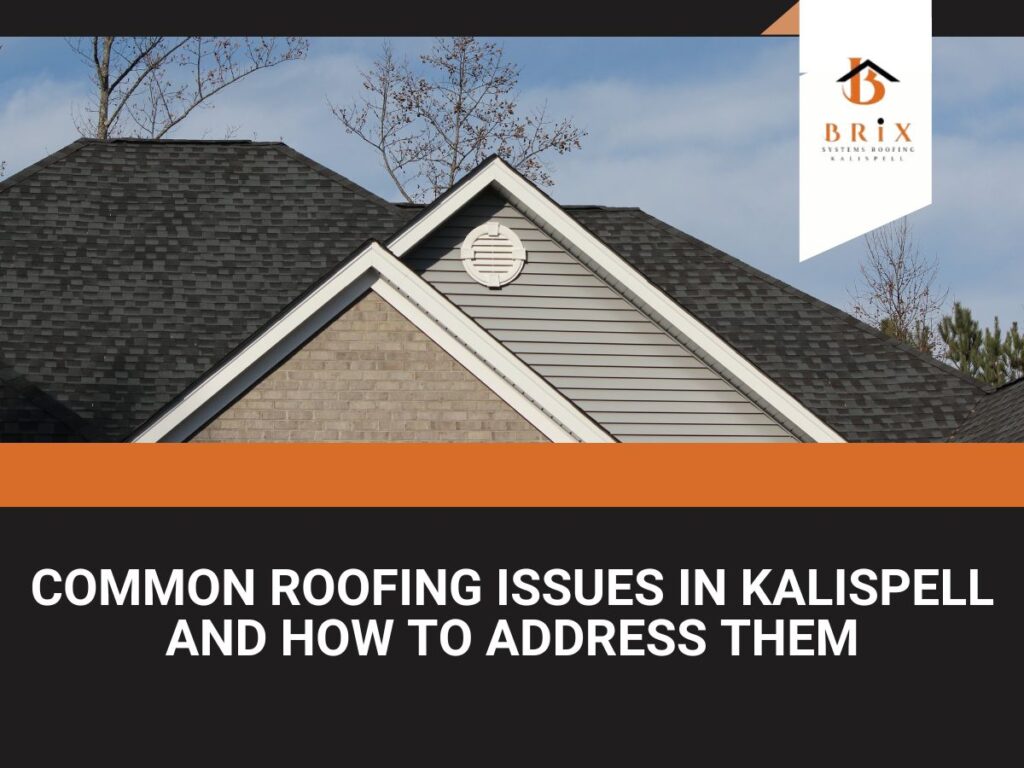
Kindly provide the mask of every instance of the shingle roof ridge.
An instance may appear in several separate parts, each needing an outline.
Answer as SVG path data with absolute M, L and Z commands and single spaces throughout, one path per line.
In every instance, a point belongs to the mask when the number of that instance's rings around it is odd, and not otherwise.
M 267 145 L 282 144 L 282 141 L 263 141 L 247 139 L 201 139 L 167 138 L 121 137 L 115 137 L 104 140 L 94 139 L 86 139 L 86 141 L 97 143 L 106 143 L 110 144 L 119 143 L 156 144 L 166 145 L 171 144 L 233 145 Z
M 559 204 L 563 209 L 572 210 L 595 210 L 618 211 L 635 211 L 642 212 L 641 208 L 637 206 L 617 206 L 602 204 Z
M 350 191 L 376 204 L 391 213 L 395 213 L 396 205 L 378 196 L 339 173 L 319 163 L 288 145 L 281 142 L 277 142 L 269 145 L 274 147 L 289 157 L 306 165 L 326 178 L 344 187 Z
M 1000 386 L 993 391 L 992 394 L 999 394 L 1012 387 L 1016 385 L 1024 384 L 1024 377 L 1022 377 L 1006 383 Z
M 97 142 L 97 140 L 85 138 L 80 138 L 10 176 L 0 181 L 0 193 L 4 192 L 58 161 L 62 160 L 86 146 Z
M 0 194 L 49 166 L 68 157 L 84 147 L 96 144 L 202 145 L 228 145 L 262 147 L 274 147 L 292 159 L 300 162 L 332 181 L 390 212 L 394 212 L 396 206 L 329 168 L 309 158 L 283 142 L 264 142 L 249 140 L 162 139 L 120 138 L 103 140 L 91 138 L 80 138 L 0 182 Z

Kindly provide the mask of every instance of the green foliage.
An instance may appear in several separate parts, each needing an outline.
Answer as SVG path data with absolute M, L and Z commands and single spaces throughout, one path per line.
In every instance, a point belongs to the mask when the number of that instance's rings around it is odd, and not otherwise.
M 980 370 L 978 378 L 995 387 L 1005 384 L 1007 380 L 1007 362 L 1003 354 L 1003 342 L 998 317 L 995 317 L 994 330 L 984 328 L 984 337 L 979 357 L 980 363 Z
M 982 330 L 969 309 L 955 301 L 952 315 L 945 316 L 939 324 L 939 332 L 946 347 L 945 356 L 961 371 L 994 387 L 998 387 L 1024 376 L 1024 340 L 1015 322 L 1004 338 L 997 316 L 992 327 Z
M 1016 322 L 1014 322 L 1004 341 L 1004 351 L 1009 369 L 1009 376 L 1010 380 L 1015 380 L 1020 378 L 1024 378 L 1024 334 L 1021 333 Z
M 945 356 L 962 372 L 971 376 L 977 376 L 980 366 L 980 351 L 983 339 L 978 323 L 973 319 L 971 310 L 954 301 L 952 316 L 944 316 L 939 325 L 940 335 L 946 346 Z

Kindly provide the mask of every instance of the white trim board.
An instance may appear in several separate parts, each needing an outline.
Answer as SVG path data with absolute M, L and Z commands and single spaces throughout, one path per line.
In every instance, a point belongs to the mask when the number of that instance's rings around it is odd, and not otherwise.
M 290 356 L 367 290 L 373 290 L 427 335 L 539 431 L 554 442 L 614 442 L 612 438 L 568 400 L 377 242 L 371 242 L 297 303 L 185 393 L 183 397 L 136 434 L 132 442 L 180 442 L 190 438 Z
M 557 234 L 590 258 L 613 279 L 633 293 L 637 299 L 707 354 L 713 361 L 794 426 L 816 442 L 846 442 L 840 435 L 716 334 L 670 298 L 601 241 L 583 227 L 540 190 L 497 157 L 485 162 L 436 203 L 387 242 L 387 249 L 401 259 L 460 208 L 492 184 L 537 218 L 551 226 Z

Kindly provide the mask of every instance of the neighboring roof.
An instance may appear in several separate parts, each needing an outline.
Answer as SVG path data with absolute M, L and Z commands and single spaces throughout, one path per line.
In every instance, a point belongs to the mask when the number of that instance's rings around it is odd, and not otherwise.
M 1015 382 L 1006 385 L 981 399 L 977 406 L 957 432 L 953 440 L 959 442 L 1024 442 L 1024 379 L 1020 379 Z
M 18 381 L 32 384 L 103 439 L 123 439 L 239 347 L 368 239 L 388 240 L 423 209 L 389 203 L 279 143 L 81 140 L 0 184 L 0 347 Z M 988 390 L 950 368 L 893 341 L 841 311 L 799 291 L 638 210 L 564 206 L 565 211 L 649 281 L 847 440 L 948 440 Z M 0 421 L 0 439 L 8 439 L 6 423 Z
M 401 210 L 279 143 L 81 140 L 0 184 L 0 350 L 16 371 L 80 417 L 107 440 L 122 439 L 192 383 L 369 237 L 386 237 L 406 219 Z

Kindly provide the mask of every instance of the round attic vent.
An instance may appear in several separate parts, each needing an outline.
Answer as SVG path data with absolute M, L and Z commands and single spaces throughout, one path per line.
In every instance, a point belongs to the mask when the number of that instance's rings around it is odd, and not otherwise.
M 495 221 L 491 221 L 472 230 L 464 241 L 461 250 L 461 256 L 464 267 L 469 275 L 480 284 L 495 289 L 512 282 L 518 277 L 526 261 L 526 251 L 520 239 L 511 229 Z

